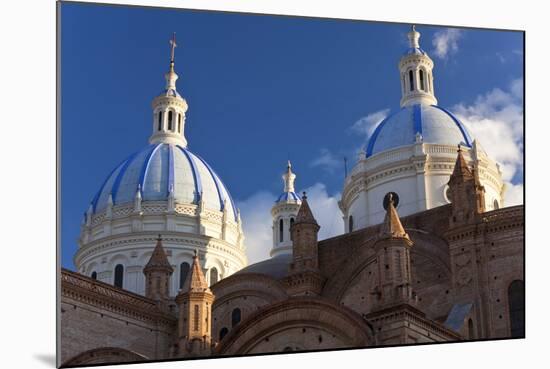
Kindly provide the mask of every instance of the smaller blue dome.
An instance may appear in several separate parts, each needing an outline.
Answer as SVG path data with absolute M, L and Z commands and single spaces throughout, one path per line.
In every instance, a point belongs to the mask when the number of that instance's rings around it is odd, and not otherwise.
M 296 202 L 300 202 L 301 200 L 299 196 L 294 192 L 283 192 L 278 198 L 275 202 L 277 203 L 284 202 L 291 202 L 295 201 Z
M 455 146 L 459 144 L 470 147 L 472 146 L 472 141 L 471 136 L 465 126 L 450 112 L 436 105 L 418 104 L 405 107 L 389 116 L 378 125 L 368 140 L 367 151 L 367 158 L 378 153 L 399 147 L 414 144 L 418 132 L 422 137 L 422 142 L 427 143 L 449 145 Z
M 419 47 L 411 47 L 407 49 L 406 49 L 403 55 L 426 55 L 427 57 L 427 53 L 424 50 Z

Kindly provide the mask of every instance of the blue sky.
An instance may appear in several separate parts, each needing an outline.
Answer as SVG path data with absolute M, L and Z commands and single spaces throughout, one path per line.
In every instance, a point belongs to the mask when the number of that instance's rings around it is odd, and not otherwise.
M 61 121 L 61 159 L 62 265 L 71 268 L 83 213 L 97 190 L 114 166 L 133 152 L 145 146 L 151 133 L 151 99 L 162 90 L 169 59 L 169 38 L 176 31 L 179 46 L 176 50 L 176 70 L 179 75 L 178 90 L 189 103 L 186 124 L 186 135 L 190 149 L 205 158 L 218 173 L 243 211 L 243 222 L 260 212 L 263 223 L 250 221 L 248 227 L 261 228 L 270 219 L 269 207 L 282 188 L 281 174 L 289 157 L 298 176 L 296 187 L 313 191 L 326 237 L 339 232 L 334 209 L 343 181 L 343 156 L 352 162 L 356 152 L 366 141 L 366 132 L 388 112 L 399 108 L 400 91 L 397 63 L 407 45 L 406 36 L 410 25 L 367 22 L 145 8 L 135 8 L 63 3 L 61 14 Z M 449 108 L 466 122 L 487 151 L 503 165 L 510 190 L 510 204 L 521 202 L 523 174 L 522 120 L 523 34 L 519 32 L 444 28 L 419 25 L 420 44 L 434 59 L 435 91 L 440 105 Z M 266 233 L 251 231 L 247 239 L 261 250 L 252 259 L 267 254 Z

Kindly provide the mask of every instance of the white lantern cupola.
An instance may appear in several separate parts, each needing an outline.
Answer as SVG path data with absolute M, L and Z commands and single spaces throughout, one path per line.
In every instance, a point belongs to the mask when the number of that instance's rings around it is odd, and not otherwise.
M 434 63 L 425 51 L 421 48 L 419 43 L 420 33 L 416 31 L 414 24 L 408 34 L 409 47 L 400 60 L 399 65 L 402 92 L 401 107 L 406 107 L 418 104 L 437 105 L 437 100 L 434 93 L 433 80 L 433 69 Z
M 282 177 L 284 185 L 284 191 L 277 199 L 271 210 L 273 222 L 273 247 L 270 254 L 273 257 L 284 254 L 292 254 L 292 244 L 290 228 L 295 219 L 301 204 L 301 199 L 295 192 L 294 183 L 296 176 L 292 171 L 292 167 L 290 161 L 288 161 L 286 170 Z
M 165 143 L 175 144 L 187 147 L 187 141 L 184 134 L 186 112 L 188 108 L 187 101 L 176 91 L 176 82 L 179 76 L 175 73 L 174 66 L 174 53 L 176 45 L 175 32 L 171 41 L 170 39 L 171 51 L 171 55 L 169 71 L 165 75 L 166 82 L 165 89 L 152 101 L 153 115 L 153 132 L 149 140 L 150 144 Z

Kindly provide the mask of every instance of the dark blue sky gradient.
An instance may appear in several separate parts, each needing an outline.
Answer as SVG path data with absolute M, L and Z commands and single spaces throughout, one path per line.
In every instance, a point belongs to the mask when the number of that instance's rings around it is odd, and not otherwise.
M 356 157 L 352 151 L 361 145 L 364 138 L 349 131 L 354 122 L 370 113 L 386 108 L 399 109 L 400 90 L 397 63 L 407 44 L 408 25 L 256 15 L 65 3 L 61 6 L 62 154 L 61 160 L 62 265 L 72 269 L 82 215 L 101 184 L 112 168 L 133 152 L 145 146 L 151 133 L 151 101 L 163 88 L 169 60 L 169 37 L 176 31 L 179 46 L 176 50 L 176 71 L 179 75 L 178 92 L 188 100 L 186 135 L 190 149 L 203 157 L 218 172 L 236 201 L 243 200 L 261 189 L 279 194 L 282 185 L 280 177 L 288 157 L 292 160 L 301 189 L 322 181 L 331 194 L 342 190 L 343 168 L 330 173 L 309 165 L 324 147 L 340 157 Z M 506 89 L 511 80 L 522 77 L 522 57 L 514 53 L 523 49 L 522 33 L 466 29 L 460 42 L 460 51 L 446 62 L 435 58 L 435 89 L 440 106 L 452 106 L 460 102 L 472 103 L 477 96 L 497 87 Z M 431 40 L 438 27 L 419 26 L 422 47 L 430 53 L 433 49 Z M 508 63 L 499 63 L 497 53 L 507 58 Z

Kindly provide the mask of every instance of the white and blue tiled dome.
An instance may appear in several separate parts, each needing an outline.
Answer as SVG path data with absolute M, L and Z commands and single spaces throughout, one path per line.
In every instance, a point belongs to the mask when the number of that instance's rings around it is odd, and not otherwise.
M 407 106 L 384 119 L 377 127 L 369 139 L 367 147 L 367 157 L 389 150 L 399 147 L 414 144 L 417 139 L 417 134 L 420 134 L 422 142 L 455 146 L 459 144 L 464 146 L 471 147 L 473 141 L 466 127 L 451 113 L 445 109 L 435 105 L 419 104 Z
M 275 202 L 278 203 L 285 202 L 293 202 L 291 201 L 297 202 L 301 202 L 301 200 L 299 196 L 293 191 L 288 191 L 290 192 L 284 192 L 279 196 Z
M 155 143 L 133 154 L 121 163 L 110 173 L 93 199 L 92 208 L 94 213 L 100 212 L 107 207 L 110 194 L 114 205 L 132 203 L 139 188 L 141 195 L 142 201 L 166 201 L 172 189 L 175 203 L 188 204 L 198 204 L 202 196 L 204 208 L 221 211 L 227 206 L 230 213 L 237 220 L 237 211 L 229 192 L 219 177 L 214 171 L 202 158 L 180 145 L 168 143 Z

